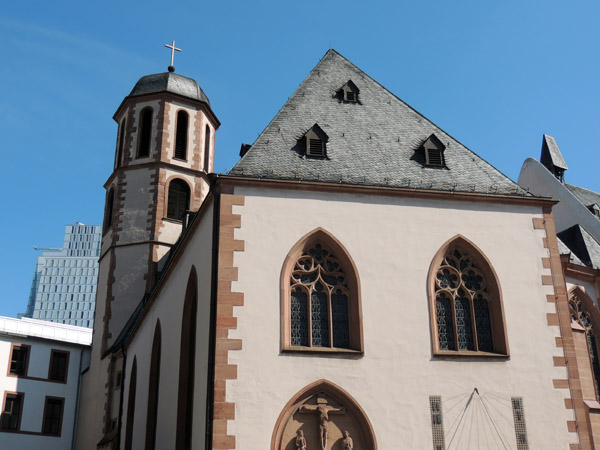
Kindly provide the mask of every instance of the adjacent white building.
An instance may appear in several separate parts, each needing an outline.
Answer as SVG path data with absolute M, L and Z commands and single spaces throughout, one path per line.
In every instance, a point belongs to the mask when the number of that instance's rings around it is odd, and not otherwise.
M 53 323 L 26 318 L 19 319 L 4 317 L 0 317 L 0 392 L 2 396 L 2 413 L 0 421 L 0 448 L 5 449 L 34 450 L 67 450 L 73 448 L 73 438 L 78 408 L 81 372 L 89 363 L 89 357 L 92 329 Z

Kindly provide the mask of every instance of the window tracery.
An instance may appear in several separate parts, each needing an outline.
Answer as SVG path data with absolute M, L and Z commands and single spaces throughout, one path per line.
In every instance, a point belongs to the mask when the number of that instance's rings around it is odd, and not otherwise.
M 337 239 L 322 228 L 317 228 L 303 237 L 292 247 L 285 260 L 281 274 L 281 347 L 283 351 L 301 351 L 348 353 L 363 352 L 363 347 L 360 283 L 356 267 L 347 251 Z
M 431 293 L 433 298 L 432 311 L 436 334 L 434 338 L 434 352 L 442 354 L 449 354 L 463 352 L 492 353 L 508 355 L 499 290 L 494 274 L 486 260 L 478 255 L 476 249 L 467 243 L 462 237 L 458 242 L 448 245 L 438 252 L 439 257 L 435 259 Z
M 328 250 L 318 242 L 297 260 L 290 278 L 291 296 L 291 345 L 297 346 L 349 348 L 348 299 L 349 293 L 347 280 L 340 261 Z
M 581 297 L 576 289 L 569 294 L 569 309 L 572 321 L 580 325 L 584 330 L 588 349 L 588 353 L 593 376 L 593 381 L 596 394 L 596 400 L 600 399 L 600 361 L 598 351 L 597 339 L 590 315 L 586 310 Z

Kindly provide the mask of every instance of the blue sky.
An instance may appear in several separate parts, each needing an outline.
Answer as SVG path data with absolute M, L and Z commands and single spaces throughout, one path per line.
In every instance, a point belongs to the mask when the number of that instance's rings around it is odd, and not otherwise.
M 12 316 L 25 310 L 36 257 L 33 246 L 61 246 L 65 225 L 79 220 L 87 224 L 101 224 L 104 198 L 103 184 L 112 170 L 117 127 L 111 116 L 141 75 L 166 71 L 170 55 L 164 44 L 173 41 L 184 50 L 175 57 L 176 72 L 198 80 L 222 124 L 216 135 L 216 171 L 226 171 L 236 163 L 241 142 L 252 143 L 330 46 L 515 181 L 525 157 L 539 157 L 543 132 L 555 137 L 569 166 L 565 180 L 600 192 L 598 172 L 599 88 L 600 1 L 433 1 L 264 1 L 176 2 L 138 1 L 70 2 L 58 1 L 8 2 L 0 15 L 1 67 L 0 127 L 3 168 L 0 180 L 3 249 L 0 277 L 0 315 Z

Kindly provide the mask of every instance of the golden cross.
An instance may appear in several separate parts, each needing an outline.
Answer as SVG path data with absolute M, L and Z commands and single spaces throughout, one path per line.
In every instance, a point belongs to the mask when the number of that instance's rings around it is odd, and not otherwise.
M 171 49 L 171 61 L 170 66 L 173 67 L 174 65 L 174 57 L 175 51 L 181 52 L 182 50 L 179 48 L 175 47 L 175 41 L 173 40 L 171 45 L 167 44 L 164 46 Z

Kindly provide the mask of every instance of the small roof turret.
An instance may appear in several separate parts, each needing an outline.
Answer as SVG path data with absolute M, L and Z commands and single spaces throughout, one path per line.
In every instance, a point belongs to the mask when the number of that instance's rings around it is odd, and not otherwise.
M 162 92 L 168 92 L 195 100 L 203 102 L 210 106 L 210 101 L 206 95 L 195 80 L 172 72 L 167 72 L 147 75 L 139 79 L 129 95 L 131 97 Z
M 562 182 L 563 181 L 564 173 L 568 168 L 564 159 L 554 138 L 544 134 L 543 137 L 542 150 L 540 160 L 541 163 Z

